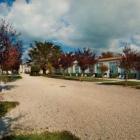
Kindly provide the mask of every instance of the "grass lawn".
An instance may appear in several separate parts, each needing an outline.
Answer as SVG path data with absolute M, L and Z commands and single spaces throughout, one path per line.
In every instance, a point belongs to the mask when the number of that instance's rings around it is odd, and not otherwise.
M 55 75 L 47 75 L 44 77 L 54 78 L 58 79 L 71 80 L 80 81 L 93 82 L 100 82 L 113 81 L 112 79 L 107 79 L 103 78 L 105 79 L 100 78 L 90 77 L 83 77 L 69 76 Z
M 22 79 L 23 78 L 19 75 L 0 75 L 0 81 L 8 82 L 12 82 L 18 80 L 18 79 Z
M 12 136 L 8 136 L 10 137 L 3 138 L 3 140 L 81 140 L 70 133 L 65 131 L 63 132 L 56 132 L 52 133 L 48 132 L 41 134 L 24 135 Z
M 4 101 L 0 101 L 0 119 L 2 117 L 9 111 L 13 108 L 15 108 L 18 104 L 18 102 L 12 102 Z
M 127 84 L 127 86 L 134 87 L 132 88 L 140 89 L 140 82 L 134 81 L 128 81 Z M 119 81 L 115 82 L 104 82 L 100 84 L 107 85 L 118 85 L 125 86 L 125 81 Z

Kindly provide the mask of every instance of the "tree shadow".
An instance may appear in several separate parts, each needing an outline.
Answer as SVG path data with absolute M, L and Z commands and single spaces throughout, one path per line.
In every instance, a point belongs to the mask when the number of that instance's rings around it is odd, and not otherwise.
M 8 134 L 10 132 L 11 122 L 12 121 L 11 118 L 7 117 L 3 117 L 5 118 L 0 118 L 0 137 L 4 137 L 3 136 Z
M 12 90 L 12 89 L 17 87 L 17 85 L 0 85 L 0 92 L 5 91 L 7 91 Z
M 21 115 L 15 118 L 5 117 L 0 118 L 0 139 L 2 139 L 4 137 L 9 135 L 13 133 L 13 131 L 11 127 L 13 122 L 15 122 L 24 116 Z

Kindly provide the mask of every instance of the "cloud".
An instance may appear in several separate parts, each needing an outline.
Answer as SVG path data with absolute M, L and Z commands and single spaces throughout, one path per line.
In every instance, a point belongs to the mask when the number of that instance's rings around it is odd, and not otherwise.
M 140 27 L 139 29 L 140 21 L 140 1 L 136 0 L 119 0 L 115 1 L 111 0 L 88 0 L 88 2 L 84 0 L 77 0 L 75 1 L 73 0 L 71 7 L 71 9 L 75 9 L 71 12 L 69 19 L 70 18 L 71 22 L 76 26 L 75 29 L 83 36 L 80 36 L 77 40 L 77 42 L 81 40 L 84 40 L 85 42 L 89 42 L 94 45 L 92 46 L 103 48 L 103 47 L 107 47 L 107 45 L 109 45 L 111 40 L 119 39 L 123 37 L 128 37 L 136 33 L 140 34 Z
M 65 36 L 65 34 L 71 32 L 72 30 L 70 27 L 66 26 L 66 23 L 62 19 L 65 15 L 67 12 L 69 8 L 69 0 L 58 0 L 60 1 L 52 0 L 42 0 L 42 2 L 35 0 L 31 1 L 28 5 L 25 1 L 26 0 L 19 0 L 14 3 L 6 17 L 10 22 L 14 23 L 15 28 L 24 34 L 25 35 L 30 37 L 31 38 L 39 38 L 37 39 L 44 38 L 42 39 L 51 38 L 57 38 L 58 36 L 62 37 L 62 40 Z
M 122 38 L 129 38 L 136 34 L 139 36 L 140 34 L 140 27 L 139 29 L 140 21 L 140 1 L 136 0 L 119 0 L 115 1 L 111 0 L 87 0 L 89 1 L 83 0 L 32 0 L 28 3 L 24 0 L 19 0 L 14 2 L 10 10 L 6 8 L 6 4 L 0 4 L 0 17 L 5 16 L 9 21 L 13 23 L 17 30 L 23 33 L 24 38 L 31 40 L 39 39 L 46 40 L 44 39 L 53 40 L 59 40 L 70 46 L 79 47 L 89 47 L 94 48 L 100 50 L 114 49 L 119 50 L 118 41 Z M 133 39 L 136 43 L 140 42 L 140 38 L 136 38 L 138 39 Z M 136 46 L 140 47 L 138 44 Z

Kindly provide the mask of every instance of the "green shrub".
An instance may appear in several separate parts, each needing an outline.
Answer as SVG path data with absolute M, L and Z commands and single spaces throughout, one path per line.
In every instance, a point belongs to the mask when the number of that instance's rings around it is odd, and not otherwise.
M 30 75 L 33 76 L 39 76 L 40 68 L 40 67 L 36 65 L 32 65 L 34 66 L 31 66 L 31 71 Z
M 136 73 L 129 73 L 128 75 L 128 79 L 135 79 L 136 77 Z
M 96 73 L 95 76 L 97 78 L 102 78 L 102 74 L 100 73 Z
M 110 73 L 110 78 L 117 78 L 118 77 L 118 73 L 112 73 L 111 75 Z

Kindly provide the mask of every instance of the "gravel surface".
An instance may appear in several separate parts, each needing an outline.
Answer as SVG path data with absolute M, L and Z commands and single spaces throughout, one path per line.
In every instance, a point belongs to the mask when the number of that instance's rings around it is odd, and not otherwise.
M 27 75 L 23 75 L 23 79 L 12 83 L 11 90 L 8 91 L 4 96 L 6 100 L 17 101 L 21 104 L 13 110 L 7 114 L 7 117 L 12 124 L 10 128 L 17 130 L 38 132 L 47 131 L 58 131 L 65 130 L 69 131 L 78 136 L 83 140 L 140 140 L 140 90 L 118 86 L 111 86 L 99 85 L 95 83 L 87 82 L 81 82 L 64 80 L 54 79 L 42 77 L 31 77 Z

